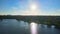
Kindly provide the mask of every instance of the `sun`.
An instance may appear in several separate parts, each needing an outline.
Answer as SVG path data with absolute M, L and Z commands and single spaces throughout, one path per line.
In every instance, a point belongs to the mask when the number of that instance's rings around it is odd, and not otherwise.
M 34 3 L 35 4 L 30 4 L 29 6 L 29 10 L 24 12 L 23 16 L 24 15 L 38 15 L 38 9 L 37 11 L 38 6 Z
M 34 11 L 35 9 L 36 11 L 37 7 L 35 4 L 31 4 L 30 6 L 30 10 Z
M 24 13 L 24 15 L 38 15 L 38 9 L 37 11 L 38 6 L 35 4 L 30 4 L 29 6 L 29 10 Z

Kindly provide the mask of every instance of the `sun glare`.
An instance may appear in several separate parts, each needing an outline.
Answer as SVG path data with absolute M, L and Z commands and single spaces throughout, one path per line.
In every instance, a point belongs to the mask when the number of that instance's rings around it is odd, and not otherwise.
M 30 6 L 30 10 L 35 11 L 37 8 L 38 7 L 34 4 L 31 4 Z
M 38 5 L 36 1 L 35 3 L 35 0 L 29 0 L 32 2 L 29 3 L 29 7 L 28 11 L 25 12 L 24 15 L 38 15 L 39 13 L 38 9 Z

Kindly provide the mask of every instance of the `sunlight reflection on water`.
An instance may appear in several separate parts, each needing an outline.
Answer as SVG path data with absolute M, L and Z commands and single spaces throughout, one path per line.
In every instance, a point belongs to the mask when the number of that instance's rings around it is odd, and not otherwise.
M 30 24 L 31 32 L 31 34 L 37 34 L 37 24 L 33 22 Z

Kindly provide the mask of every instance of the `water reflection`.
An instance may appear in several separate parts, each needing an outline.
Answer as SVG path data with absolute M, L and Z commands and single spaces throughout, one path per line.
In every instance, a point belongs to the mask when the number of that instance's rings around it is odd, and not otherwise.
M 0 20 L 0 34 L 60 34 L 60 30 L 55 28 L 55 26 L 53 24 L 49 29 L 48 25 L 40 24 L 39 24 L 32 22 L 30 23 L 26 22 L 19 20 L 21 21 L 18 21 L 14 19 L 3 19 L 2 22 Z
M 37 34 L 37 24 L 33 22 L 30 24 L 31 32 L 31 34 Z

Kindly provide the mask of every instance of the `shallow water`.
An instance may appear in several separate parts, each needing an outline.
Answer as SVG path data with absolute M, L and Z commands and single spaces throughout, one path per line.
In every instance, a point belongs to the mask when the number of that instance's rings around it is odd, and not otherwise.
M 0 34 L 60 34 L 60 30 L 55 28 L 55 26 L 53 25 L 50 27 L 46 27 L 48 26 L 43 24 L 39 24 L 32 22 L 30 23 L 22 21 L 18 21 L 14 19 L 5 19 L 1 21 L 0 22 Z M 32 25 L 31 26 L 31 24 L 32 24 Z

